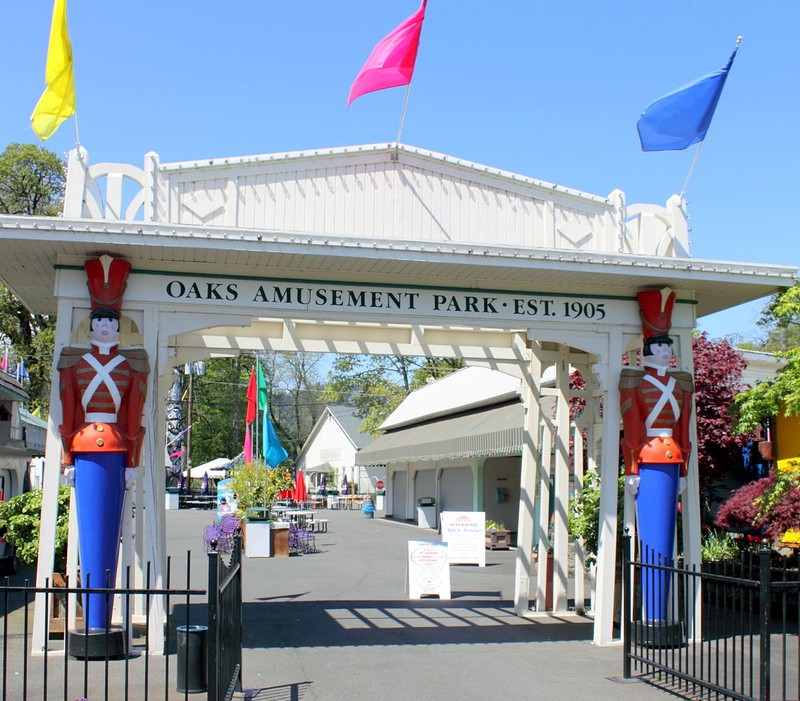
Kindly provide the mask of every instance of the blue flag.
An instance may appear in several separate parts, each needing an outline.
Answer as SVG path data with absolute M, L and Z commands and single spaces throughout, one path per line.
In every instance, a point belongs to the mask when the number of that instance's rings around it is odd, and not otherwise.
M 695 143 L 703 141 L 712 119 L 723 88 L 737 51 L 735 48 L 726 66 L 721 69 L 705 75 L 690 83 L 660 98 L 648 106 L 637 123 L 637 127 L 643 151 L 682 150 Z
M 276 431 L 270 417 L 269 407 L 265 400 L 265 405 L 262 418 L 262 452 L 266 462 L 269 467 L 274 468 L 288 457 L 288 453 L 281 444 Z

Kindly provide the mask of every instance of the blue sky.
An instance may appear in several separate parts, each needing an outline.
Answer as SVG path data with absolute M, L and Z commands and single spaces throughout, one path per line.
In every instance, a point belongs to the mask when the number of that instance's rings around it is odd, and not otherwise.
M 800 57 L 797 47 L 800 5 L 796 0 L 708 0 L 638 1 L 430 0 L 402 135 L 405 143 L 601 195 L 619 187 L 631 202 L 663 203 L 683 187 L 696 146 L 681 152 L 642 153 L 634 126 L 643 109 L 660 95 L 725 64 L 739 35 L 744 37 L 688 190 L 692 252 L 697 258 L 800 265 L 800 240 L 795 229 L 800 133 L 798 129 Z M 80 139 L 92 160 L 142 164 L 145 152 L 153 150 L 166 162 L 386 142 L 396 139 L 404 93 L 403 87 L 362 96 L 346 109 L 349 86 L 375 43 L 420 6 L 417 0 L 229 0 L 225 2 L 68 0 L 74 57 Z M 0 112 L 0 149 L 10 142 L 37 143 L 28 118 L 44 86 L 44 69 L 52 0 L 29 0 L 0 7 L 3 108 Z M 753 337 L 760 303 L 702 319 L 699 325 L 715 337 L 733 334 Z M 62 155 L 75 145 L 75 130 L 71 119 L 44 145 Z

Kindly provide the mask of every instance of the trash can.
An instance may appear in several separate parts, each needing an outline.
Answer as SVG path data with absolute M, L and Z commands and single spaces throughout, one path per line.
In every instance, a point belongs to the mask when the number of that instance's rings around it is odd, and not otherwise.
M 432 497 L 422 497 L 417 500 L 417 520 L 419 527 L 435 529 L 437 527 L 436 520 L 436 512 L 435 499 Z
M 364 518 L 374 518 L 375 507 L 371 499 L 367 499 L 364 503 L 362 507 L 362 511 Z
M 177 626 L 177 691 L 185 693 L 200 693 L 207 692 L 208 687 L 207 678 L 207 635 L 208 627 L 199 625 Z

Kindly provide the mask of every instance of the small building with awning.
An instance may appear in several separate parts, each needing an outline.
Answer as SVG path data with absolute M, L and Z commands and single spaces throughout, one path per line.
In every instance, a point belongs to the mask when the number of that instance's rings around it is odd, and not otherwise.
M 521 455 L 523 440 L 524 409 L 520 393 L 520 380 L 514 376 L 480 367 L 467 367 L 412 392 L 382 424 L 383 434 L 356 455 L 356 463 L 363 465 L 385 464 L 387 473 L 386 515 L 398 519 L 416 521 L 416 505 L 420 499 L 435 498 L 437 516 L 443 511 L 485 511 L 487 518 L 506 524 L 509 530 L 515 531 L 519 512 Z

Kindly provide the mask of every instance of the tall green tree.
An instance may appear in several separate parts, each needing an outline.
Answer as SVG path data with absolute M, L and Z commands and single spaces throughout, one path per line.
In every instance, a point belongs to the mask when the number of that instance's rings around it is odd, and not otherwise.
M 322 399 L 323 389 L 320 374 L 320 369 L 325 354 L 304 352 L 288 353 L 269 352 L 262 359 L 270 395 L 270 407 L 272 420 L 282 444 L 292 457 L 297 456 L 324 408 L 324 403 Z
M 62 209 L 66 175 L 64 162 L 54 153 L 36 145 L 12 143 L 0 155 L 0 214 L 27 216 L 57 216 Z M 27 388 L 31 398 L 31 407 L 46 414 L 49 407 L 50 377 L 53 359 L 55 317 L 33 314 L 4 286 L 0 284 L 0 337 L 3 343 L 11 346 L 12 361 L 24 360 L 30 377 Z
M 390 356 L 338 355 L 334 362 L 323 397 L 327 403 L 344 403 L 356 406 L 356 415 L 362 419 L 361 431 L 377 436 L 381 424 L 412 390 L 448 374 L 464 365 L 460 359 Z
M 249 377 L 257 359 L 261 364 L 267 386 L 270 415 L 281 443 L 291 458 L 296 457 L 324 407 L 318 368 L 324 355 L 311 353 L 280 353 L 271 351 L 254 355 L 247 355 L 231 358 L 212 358 L 205 363 L 205 375 L 192 377 L 191 410 L 192 431 L 191 444 L 191 461 L 194 466 L 219 457 L 234 457 L 242 451 L 245 433 L 246 393 Z M 184 422 L 189 420 L 189 394 L 187 384 L 184 380 L 183 401 Z M 260 418 L 256 429 L 258 442 L 262 441 Z
M 783 359 L 783 364 L 774 378 L 760 383 L 737 395 L 733 410 L 737 418 L 736 429 L 743 433 L 751 432 L 768 419 L 782 411 L 786 416 L 800 415 L 800 286 L 796 285 L 773 297 L 765 308 L 759 323 L 767 332 L 767 338 L 763 349 L 774 352 Z
M 183 384 L 183 414 L 185 423 L 191 420 L 191 462 L 195 466 L 220 457 L 233 458 L 241 452 L 244 440 L 246 401 L 246 390 L 250 372 L 253 366 L 252 358 L 242 357 L 229 358 L 212 358 L 205 363 L 205 375 L 191 377 L 191 407 L 189 401 L 188 375 Z
M 66 176 L 65 164 L 56 154 L 38 145 L 12 143 L 0 155 L 0 213 L 12 215 L 43 216 L 58 216 L 62 210 Z

